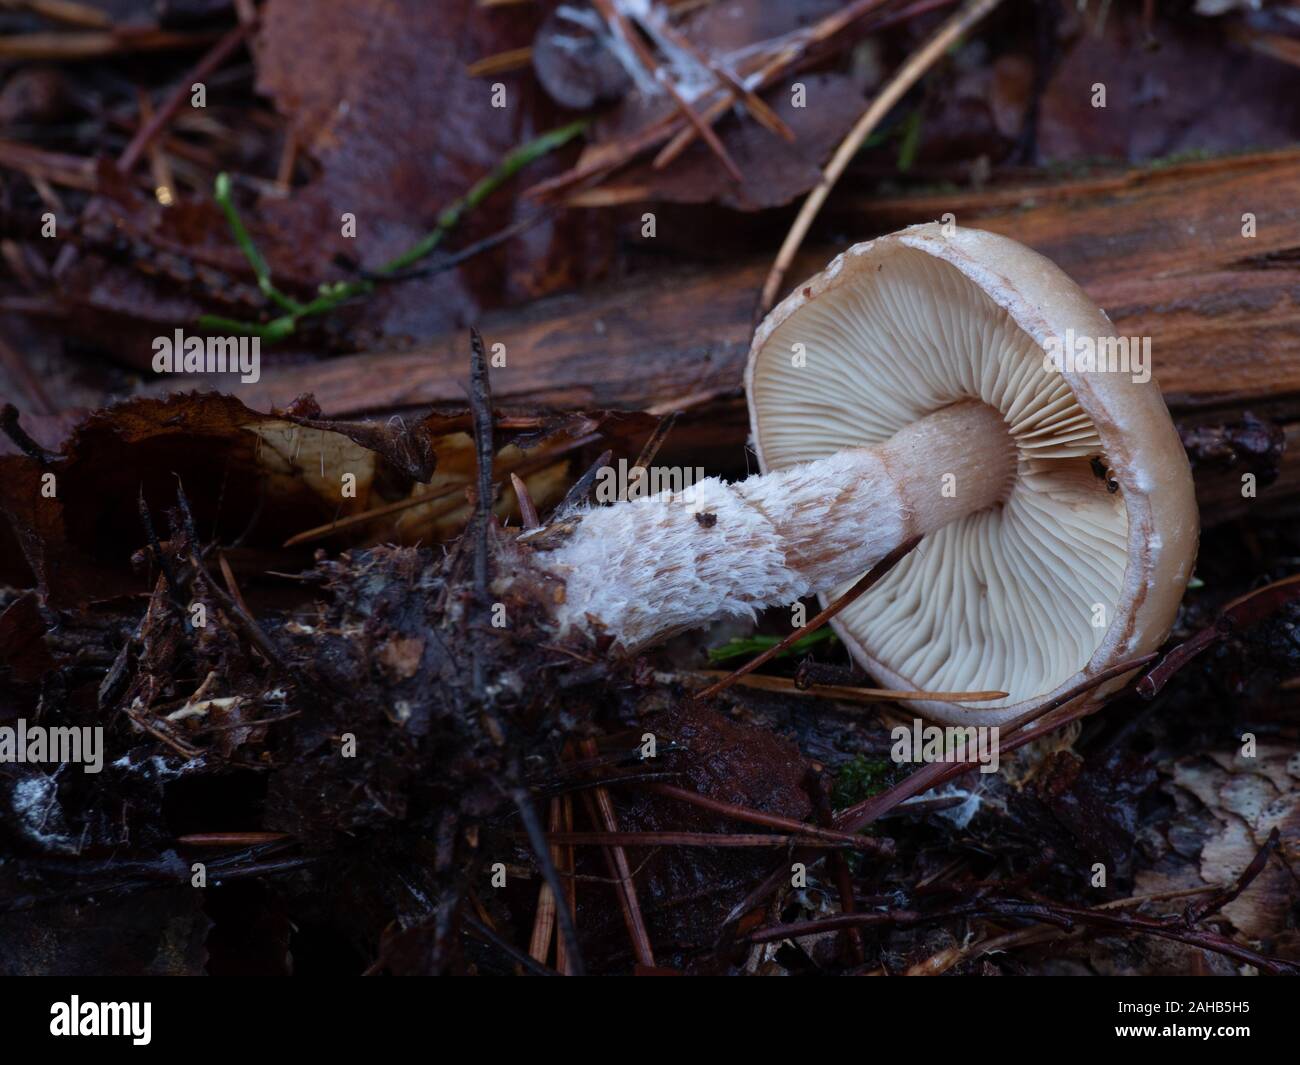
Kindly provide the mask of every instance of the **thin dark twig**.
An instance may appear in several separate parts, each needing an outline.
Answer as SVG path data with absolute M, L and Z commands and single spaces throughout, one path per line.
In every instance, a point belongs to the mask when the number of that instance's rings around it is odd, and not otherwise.
M 250 614 L 212 578 L 203 560 L 193 517 L 186 494 L 178 476 L 177 499 L 190 549 L 191 560 L 196 570 L 203 579 L 207 589 L 233 623 L 256 648 L 273 668 L 288 676 L 296 676 L 295 672 L 284 659 L 275 645 Z
M 1051 925 L 1071 932 L 1076 925 L 1162 937 L 1218 953 L 1255 967 L 1272 975 L 1300 975 L 1300 965 L 1261 954 L 1218 933 L 1186 928 L 1180 924 L 1137 915 L 1047 903 L 986 898 L 930 913 L 908 910 L 846 914 L 789 925 L 778 925 L 760 929 L 750 935 L 749 942 L 759 943 L 855 927 L 880 926 L 912 927 L 960 918 L 1020 918 Z
M 560 873 L 569 883 L 589 883 L 617 887 L 622 881 L 616 876 L 604 877 L 592 874 L 581 874 L 565 870 Z M 646 857 L 631 871 L 633 876 L 639 874 L 660 852 L 660 848 L 652 848 L 647 853 Z
M 880 854 L 893 854 L 893 841 L 871 837 L 862 837 L 815 825 L 712 798 L 684 788 L 664 783 L 643 784 L 644 789 L 666 797 L 684 802 L 734 820 L 783 830 L 787 832 Z
M 1231 885 L 1200 901 L 1189 905 L 1182 919 L 1189 927 L 1200 922 L 1232 902 L 1254 881 L 1263 870 L 1272 854 L 1278 851 L 1280 846 L 1280 830 L 1275 826 L 1253 860 Z
M 605 850 L 611 873 L 619 878 L 618 893 L 632 945 L 639 964 L 652 967 L 655 963 L 652 947 L 640 908 L 637 892 L 625 851 L 620 845 L 612 845 Z M 581 796 L 588 803 L 593 822 L 601 824 L 607 832 L 617 833 L 619 829 L 616 813 L 607 789 L 598 787 Z M 582 742 L 583 754 L 591 758 L 599 753 L 595 740 L 589 739 Z
M 64 890 L 56 890 L 40 895 L 11 896 L 0 902 L 0 913 L 29 909 L 63 899 L 82 898 L 107 892 L 148 890 L 160 882 L 189 883 L 192 873 L 190 865 L 173 855 L 153 860 L 88 860 L 84 858 L 69 860 L 24 860 L 21 864 L 26 867 L 70 878 L 72 886 Z M 319 857 L 274 857 L 296 845 L 293 840 L 251 846 L 237 852 L 211 857 L 207 863 L 209 874 L 226 879 L 273 874 L 307 866 L 320 861 Z
M 468 394 L 472 422 L 476 465 L 473 510 L 465 536 L 471 540 L 474 595 L 472 614 L 475 623 L 483 623 L 490 608 L 489 579 L 490 560 L 489 543 L 494 495 L 493 474 L 495 452 L 492 402 L 488 367 L 482 338 L 477 329 L 471 329 L 471 361 Z M 468 716 L 480 714 L 497 746 L 504 744 L 504 732 L 492 706 L 493 699 L 487 684 L 482 640 L 471 640 L 470 652 L 473 698 L 465 700 L 464 713 Z M 548 852 L 544 859 L 551 861 Z
M 543 786 L 539 788 L 540 793 L 548 796 L 574 794 L 600 787 L 606 787 L 640 783 L 668 781 L 679 778 L 683 775 L 681 771 L 652 771 L 641 773 L 631 773 L 593 779 L 562 782 Z
M 154 527 L 148 505 L 143 494 L 143 486 L 141 485 L 138 496 L 138 510 L 150 548 L 162 572 L 173 603 L 178 609 L 184 610 L 184 599 L 178 580 L 162 547 Z
M 605 752 L 595 757 L 567 760 L 554 767 L 548 768 L 545 775 L 534 774 L 527 781 L 532 788 L 563 784 L 567 781 L 572 781 L 599 768 L 614 767 L 624 763 L 643 765 L 639 745 Z M 685 749 L 682 745 L 670 742 L 659 746 L 660 753 L 681 751 Z M 584 779 L 571 790 L 593 786 L 591 781 Z
M 809 633 L 815 631 L 875 585 L 904 557 L 921 541 L 918 536 L 897 547 L 882 559 L 847 591 L 800 628 L 744 665 L 694 696 L 696 702 L 706 701 L 785 650 Z
M 563 906 L 569 913 L 577 914 L 576 852 L 573 847 L 561 847 L 560 851 L 562 866 L 561 873 L 566 879 L 566 893 L 563 900 L 557 900 L 557 906 Z M 556 967 L 563 975 L 572 975 L 573 971 L 569 960 L 564 938 L 558 935 L 556 939 L 555 960 Z M 561 813 L 561 829 L 572 830 L 574 823 L 574 813 L 572 796 L 564 795 L 560 797 Z
M 57 456 L 37 443 L 19 424 L 19 413 L 12 403 L 5 403 L 0 409 L 0 428 L 21 451 L 43 467 L 50 466 Z
M 477 467 L 477 481 L 473 525 L 475 536 L 474 570 L 475 588 L 481 606 L 488 600 L 488 554 L 487 535 L 494 493 L 492 476 L 494 455 L 492 402 L 488 370 L 482 337 L 476 329 L 471 329 L 471 354 L 470 398 L 473 420 Z
M 923 816 L 927 814 L 951 808 L 962 804 L 967 801 L 963 795 L 949 795 L 930 799 L 917 799 L 905 801 L 893 810 L 881 816 L 883 817 L 914 816 Z
M 851 928 L 882 926 L 905 928 L 926 924 L 939 923 L 961 917 L 1015 917 L 1040 920 L 1066 930 L 1072 928 L 1069 918 L 1053 912 L 1043 904 L 1011 900 L 1005 901 L 989 899 L 965 903 L 928 913 L 910 909 L 900 909 L 843 914 L 796 923 L 772 925 L 757 929 L 746 938 L 749 942 L 757 944 Z
M 533 975 L 547 977 L 559 976 L 559 973 L 538 961 L 509 942 L 472 914 L 464 913 L 461 918 L 463 924 L 478 937 L 500 950 Z
M 1171 650 L 1137 685 L 1137 694 L 1144 699 L 1153 699 L 1171 678 L 1192 659 L 1214 643 L 1226 638 L 1237 630 L 1257 623 L 1277 612 L 1300 596 L 1300 575 L 1295 575 L 1272 583 L 1241 596 L 1225 605 L 1214 622 Z
M 595 462 L 574 484 L 554 511 L 551 519 L 552 523 L 578 507 L 585 501 L 600 472 L 611 460 L 613 452 L 607 449 L 599 456 Z
M 829 782 L 824 768 L 819 766 L 809 770 L 805 777 L 805 789 L 812 799 L 814 811 L 819 825 L 825 828 L 833 824 L 834 819 Z M 842 914 L 858 912 L 853 884 L 852 872 L 845 853 L 834 851 L 829 856 Z M 852 928 L 842 931 L 843 946 L 850 962 L 855 966 L 865 965 L 866 955 L 861 929 Z
M 547 839 L 527 789 L 522 787 L 511 789 L 510 795 L 518 811 L 530 844 L 543 876 L 550 887 L 555 901 L 560 930 L 564 939 L 569 965 L 574 976 L 586 975 L 573 915 L 567 904 L 567 896 L 564 884 L 552 860 Z
M 766 834 L 682 832 L 657 832 L 625 831 L 621 832 L 567 832 L 550 834 L 550 842 L 563 844 L 605 846 L 664 846 L 742 848 L 763 848 L 796 846 L 812 848 L 834 848 L 873 851 L 879 842 L 869 837 L 847 837 L 841 840 L 829 840 L 810 836 L 806 834 Z
M 219 40 L 185 77 L 181 78 L 163 103 L 135 134 L 116 164 L 116 168 L 121 174 L 129 173 L 152 143 L 174 117 L 176 112 L 191 92 L 194 83 L 204 81 L 233 53 L 256 26 L 256 22 L 246 22 L 235 27 Z
M 663 443 L 681 415 L 681 411 L 674 411 L 664 416 L 660 421 L 652 434 L 643 447 L 632 469 L 648 469 L 658 453 Z
M 363 270 L 358 272 L 362 279 L 378 284 L 385 284 L 425 278 L 451 270 L 480 254 L 506 242 L 529 229 L 553 213 L 553 208 L 548 207 L 538 211 L 454 252 L 449 253 L 427 266 L 391 273 Z

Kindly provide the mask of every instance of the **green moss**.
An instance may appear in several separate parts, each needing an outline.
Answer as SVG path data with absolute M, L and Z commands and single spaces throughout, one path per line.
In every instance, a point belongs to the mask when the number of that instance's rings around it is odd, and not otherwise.
M 860 755 L 841 766 L 836 774 L 832 791 L 832 801 L 835 809 L 843 809 L 854 805 L 884 790 L 889 782 L 891 763 L 880 759 L 871 759 Z
M 733 638 L 725 643 L 708 649 L 710 663 L 720 663 L 743 657 L 748 658 L 763 652 L 780 642 L 780 637 L 757 634 L 746 638 Z M 835 641 L 834 631 L 828 627 L 823 627 L 799 639 L 788 648 L 776 655 L 775 659 L 785 658 L 793 654 L 804 654 L 819 643 Z

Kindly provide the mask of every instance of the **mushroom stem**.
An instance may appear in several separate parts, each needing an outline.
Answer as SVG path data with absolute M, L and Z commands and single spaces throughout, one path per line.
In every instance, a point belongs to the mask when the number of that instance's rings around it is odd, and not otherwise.
M 587 510 L 569 538 L 554 550 L 537 554 L 538 564 L 566 580 L 566 596 L 557 613 L 563 626 L 589 627 L 594 622 L 627 648 L 728 615 L 750 615 L 763 606 L 787 604 L 859 577 L 897 546 L 962 517 L 1002 502 L 1012 485 L 1017 451 L 1001 414 L 981 401 L 962 401 L 911 423 L 881 445 L 842 451 L 824 458 L 732 484 L 711 477 L 685 490 Z

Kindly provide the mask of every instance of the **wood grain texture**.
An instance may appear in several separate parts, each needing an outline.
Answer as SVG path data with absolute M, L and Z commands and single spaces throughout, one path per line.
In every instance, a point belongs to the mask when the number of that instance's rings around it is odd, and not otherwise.
M 1157 378 L 1175 411 L 1300 399 L 1300 150 L 1182 165 L 1049 186 L 893 200 L 841 202 L 838 215 L 853 214 L 863 239 L 905 224 L 932 219 L 951 209 L 960 224 L 995 230 L 1036 248 L 1058 263 L 1104 307 L 1124 334 L 1152 335 Z M 507 365 L 493 372 L 494 393 L 501 404 L 640 409 L 695 404 L 739 390 L 755 298 L 768 263 L 763 259 L 716 270 L 673 270 L 489 316 L 481 325 L 486 341 L 506 345 Z M 459 332 L 411 351 L 350 355 L 325 362 L 267 370 L 258 384 L 238 390 L 244 401 L 263 410 L 311 390 L 328 416 L 345 416 L 440 403 L 462 403 L 466 340 Z M 804 254 L 791 276 L 808 276 L 840 249 L 821 248 Z M 1256 216 L 1257 237 L 1242 237 L 1242 214 Z M 201 378 L 166 382 L 158 391 L 205 385 Z

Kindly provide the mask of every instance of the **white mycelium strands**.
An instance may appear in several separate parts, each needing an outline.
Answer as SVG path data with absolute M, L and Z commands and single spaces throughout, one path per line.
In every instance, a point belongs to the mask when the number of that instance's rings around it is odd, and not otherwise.
M 834 287 L 807 303 L 772 332 L 750 378 L 751 399 L 768 470 L 883 441 L 936 409 L 976 397 L 1002 414 L 1017 451 L 1017 481 L 1001 505 L 967 514 L 933 533 L 869 594 L 847 608 L 835 624 L 841 636 L 917 688 L 940 691 L 1008 689 L 1013 704 L 1050 690 L 1085 666 L 1105 633 L 1123 585 L 1127 554 L 1127 519 L 1122 494 L 1111 494 L 1088 460 L 1102 451 L 1100 438 L 1063 376 L 1044 370 L 1042 349 L 1001 308 L 955 267 L 918 250 L 902 249 L 881 262 L 870 283 Z M 932 492 L 941 493 L 944 473 L 956 473 L 957 495 L 974 490 L 961 474 L 937 460 L 930 467 Z

